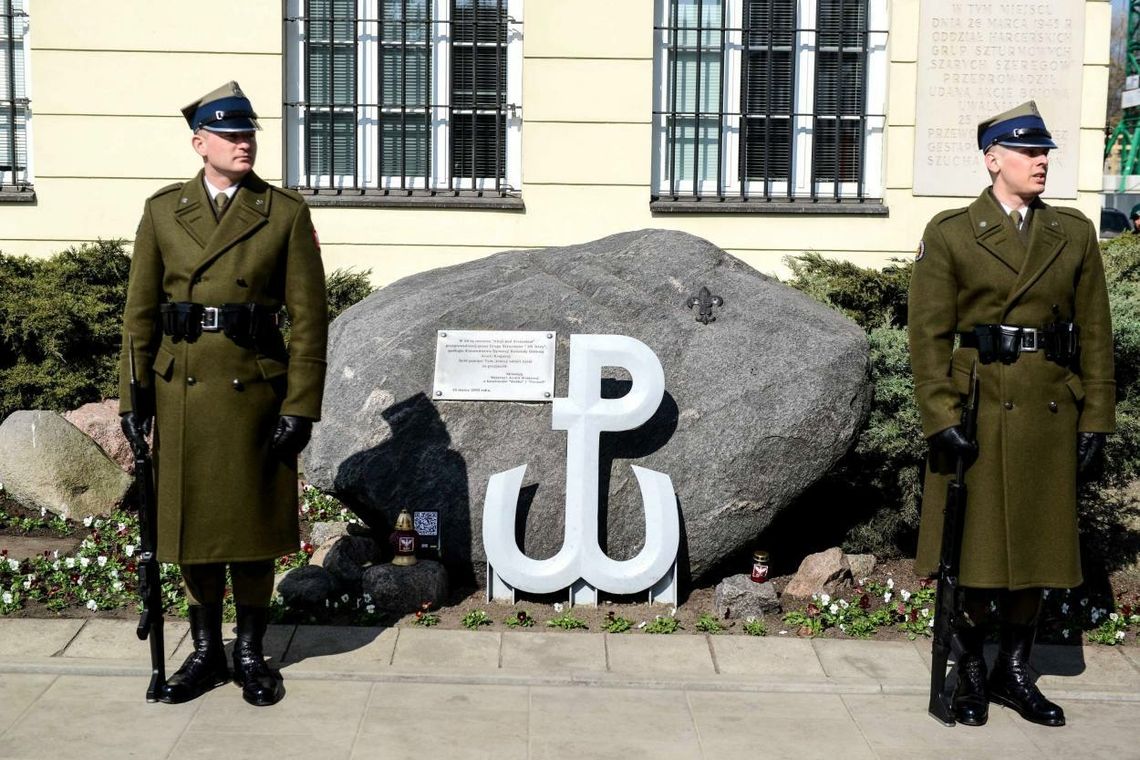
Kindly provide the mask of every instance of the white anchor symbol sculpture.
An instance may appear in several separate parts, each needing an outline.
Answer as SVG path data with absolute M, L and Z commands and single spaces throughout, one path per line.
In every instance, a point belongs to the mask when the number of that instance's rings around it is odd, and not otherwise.
M 552 400 L 552 430 L 567 430 L 566 512 L 564 541 L 557 555 L 541 561 L 525 556 L 515 540 L 516 509 L 526 465 L 490 476 L 486 493 L 483 520 L 483 540 L 489 566 L 488 589 L 491 599 L 502 595 L 501 581 L 515 589 L 536 593 L 550 593 L 569 588 L 572 600 L 591 596 L 580 594 L 583 585 L 617 594 L 629 594 L 657 587 L 656 601 L 676 602 L 674 568 L 679 541 L 679 513 L 669 475 L 632 465 L 641 492 L 645 517 L 645 540 L 642 550 L 630 560 L 614 561 L 600 548 L 598 499 L 600 432 L 632 430 L 652 418 L 664 395 L 664 374 L 659 360 L 647 345 L 631 337 L 615 335 L 570 335 L 569 396 Z M 630 391 L 619 399 L 602 399 L 600 394 L 603 367 L 626 368 L 632 380 Z

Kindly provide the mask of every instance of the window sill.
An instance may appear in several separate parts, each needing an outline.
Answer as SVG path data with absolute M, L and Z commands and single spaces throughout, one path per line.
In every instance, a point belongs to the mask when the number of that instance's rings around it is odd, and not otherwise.
M 315 190 L 297 189 L 311 207 L 364 207 L 449 208 L 524 211 L 526 206 L 518 195 L 499 195 L 491 191 L 486 192 L 470 191 L 433 191 Z
M 0 204 L 17 203 L 36 203 L 36 195 L 33 187 L 0 186 Z
M 664 214 L 769 214 L 792 215 L 840 215 L 889 216 L 889 208 L 879 200 L 821 200 L 813 201 L 809 199 L 752 199 L 748 200 L 707 198 L 699 199 L 690 196 L 672 200 L 651 199 L 650 212 Z

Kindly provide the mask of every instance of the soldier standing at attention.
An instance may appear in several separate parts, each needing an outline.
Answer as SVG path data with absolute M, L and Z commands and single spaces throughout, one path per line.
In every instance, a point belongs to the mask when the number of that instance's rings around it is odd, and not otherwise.
M 143 446 L 153 417 L 159 561 L 180 564 L 186 589 L 194 651 L 167 683 L 159 699 L 170 704 L 188 701 L 231 679 L 222 644 L 222 607 L 228 564 L 232 581 L 237 617 L 232 676 L 251 705 L 273 705 L 285 695 L 280 674 L 269 669 L 262 656 L 276 558 L 298 550 L 297 457 L 309 440 L 312 423 L 320 416 L 326 362 L 327 306 L 319 247 L 307 205 L 297 193 L 269 186 L 252 171 L 256 155 L 256 114 L 235 81 L 229 83 L 181 109 L 193 133 L 191 144 L 203 163 L 194 179 L 164 187 L 147 200 L 135 240 L 125 313 L 120 378 L 122 428 L 134 447 Z M 130 345 L 147 408 L 131 408 L 128 351 Z M 278 327 L 280 307 L 286 306 L 293 323 L 288 348 Z
M 1057 147 L 1032 101 L 979 124 L 977 141 L 992 182 L 969 207 L 940 213 L 929 222 L 917 253 L 909 293 L 909 328 L 911 360 L 924 434 L 930 443 L 916 566 L 918 573 L 931 575 L 938 566 L 946 488 L 957 452 L 974 453 L 958 425 L 973 363 L 977 360 L 980 389 L 976 459 L 965 475 L 968 492 L 960 566 L 964 613 L 955 630 L 963 647 L 953 705 L 956 720 L 969 726 L 986 723 L 989 701 L 1012 708 L 1027 720 L 1052 727 L 1065 724 L 1063 709 L 1042 696 L 1030 676 L 1029 663 L 1044 587 L 1070 588 L 1081 584 L 1076 505 L 1077 472 L 1089 466 L 1114 428 L 1115 392 L 1111 320 L 1096 228 L 1080 211 L 1043 204 L 1049 151 Z M 981 623 L 992 600 L 1000 610 L 1000 650 L 993 672 L 987 677 Z

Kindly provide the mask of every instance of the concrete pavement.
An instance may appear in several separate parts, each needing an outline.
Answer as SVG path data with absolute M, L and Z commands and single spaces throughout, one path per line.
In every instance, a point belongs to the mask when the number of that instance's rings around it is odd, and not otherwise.
M 719 758 L 1032 758 L 1140 757 L 1140 647 L 1037 647 L 1034 662 L 1043 690 L 1066 708 L 1070 725 L 1056 730 L 1028 724 L 1010 710 L 994 707 L 985 728 L 941 727 L 926 714 L 930 642 L 888 642 L 774 637 L 621 634 L 272 626 L 265 646 L 286 677 L 287 697 L 274 708 L 254 708 L 242 702 L 238 688 L 228 685 L 185 705 L 147 704 L 143 697 L 149 674 L 148 645 L 135 638 L 133 621 L 0 619 L 0 758 L 409 758 Z M 169 674 L 190 649 L 185 622 L 166 624 Z

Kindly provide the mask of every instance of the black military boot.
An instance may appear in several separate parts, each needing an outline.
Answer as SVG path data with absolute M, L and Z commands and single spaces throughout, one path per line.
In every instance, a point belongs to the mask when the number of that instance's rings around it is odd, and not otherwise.
M 239 605 L 237 609 L 237 637 L 233 650 L 234 682 L 242 687 L 243 699 L 254 706 L 268 706 L 278 703 L 284 696 L 283 680 L 278 672 L 270 669 L 263 659 L 263 639 L 268 625 L 268 608 Z
M 230 675 L 225 655 L 222 637 L 222 607 L 218 605 L 189 605 L 191 635 L 194 645 L 194 652 L 190 654 L 179 669 L 168 679 L 159 696 L 161 702 L 172 704 L 187 702 L 230 680 Z
M 1031 651 L 1037 626 L 1002 622 L 1000 651 L 988 684 L 990 701 L 1012 708 L 1028 721 L 1047 726 L 1065 726 L 1065 718 L 1062 708 L 1045 698 L 1030 678 L 1029 665 Z
M 952 701 L 953 714 L 957 722 L 969 726 L 982 726 L 988 721 L 988 699 L 986 679 L 986 665 L 983 652 L 984 640 L 984 631 L 981 627 L 967 623 L 960 623 L 955 633 L 961 645 L 961 651 L 957 663 L 957 681 Z

